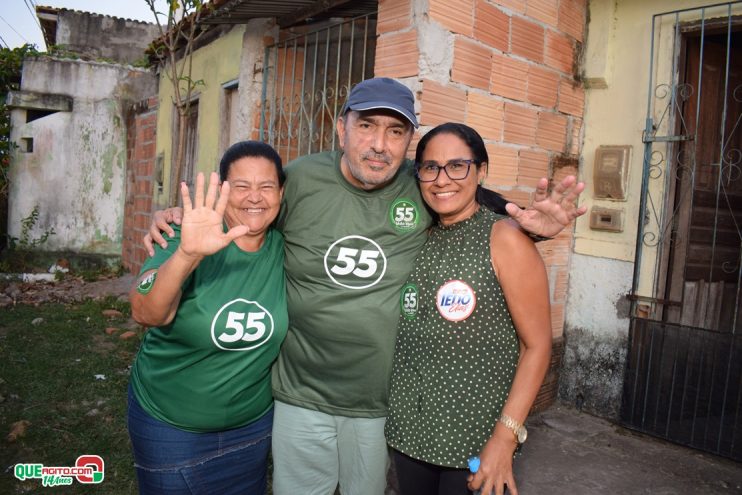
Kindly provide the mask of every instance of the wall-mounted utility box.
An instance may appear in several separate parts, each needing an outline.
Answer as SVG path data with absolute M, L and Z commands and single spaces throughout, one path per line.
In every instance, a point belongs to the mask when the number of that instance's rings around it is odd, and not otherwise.
M 618 146 L 599 146 L 595 153 L 593 178 L 594 180 L 594 197 L 597 199 L 626 200 L 629 164 L 631 152 L 631 146 L 627 145 L 622 145 Z
M 616 209 L 597 207 L 595 206 L 590 209 L 590 228 L 594 230 L 600 230 L 612 232 L 623 232 L 623 209 Z

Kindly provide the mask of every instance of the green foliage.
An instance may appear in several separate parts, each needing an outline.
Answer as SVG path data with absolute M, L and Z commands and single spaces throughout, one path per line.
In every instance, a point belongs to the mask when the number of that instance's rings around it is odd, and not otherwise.
M 39 207 L 37 204 L 28 216 L 21 220 L 21 234 L 20 238 L 8 235 L 8 248 L 11 250 L 32 250 L 46 243 L 49 237 L 56 234 L 53 228 L 45 230 L 40 237 L 32 238 L 31 233 L 39 218 Z
M 39 53 L 33 45 L 28 44 L 14 49 L 0 48 L 0 197 L 4 197 L 7 193 L 8 183 L 8 171 L 10 164 L 10 156 L 17 145 L 10 140 L 10 113 L 5 103 L 8 92 L 12 90 L 18 90 L 20 86 L 22 65 L 24 57 L 35 55 Z
M 21 232 L 20 237 L 11 236 L 6 233 L 7 243 L 7 249 L 0 260 L 0 272 L 7 273 L 24 272 L 35 271 L 34 258 L 34 250 L 48 241 L 49 236 L 57 234 L 53 228 L 47 229 L 38 237 L 32 237 L 32 232 L 39 218 L 39 208 L 37 204 L 28 216 L 21 220 Z

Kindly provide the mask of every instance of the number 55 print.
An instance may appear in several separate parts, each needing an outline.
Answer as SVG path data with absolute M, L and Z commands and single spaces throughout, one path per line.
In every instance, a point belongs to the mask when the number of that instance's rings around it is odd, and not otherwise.
M 224 305 L 217 313 L 212 322 L 211 331 L 212 340 L 218 348 L 231 351 L 243 351 L 257 348 L 269 340 L 274 330 L 273 316 L 257 302 L 243 299 L 236 299 Z

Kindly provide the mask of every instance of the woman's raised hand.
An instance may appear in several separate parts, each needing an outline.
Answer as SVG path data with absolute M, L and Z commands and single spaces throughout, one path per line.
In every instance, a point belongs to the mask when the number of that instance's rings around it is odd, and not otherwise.
M 223 219 L 228 200 L 230 188 L 228 181 L 223 183 L 217 200 L 217 191 L 219 180 L 217 173 L 211 172 L 208 189 L 204 197 L 204 173 L 198 173 L 196 180 L 196 189 L 193 204 L 191 201 L 189 189 L 185 182 L 181 183 L 181 192 L 183 203 L 183 217 L 181 225 L 181 242 L 179 248 L 183 253 L 191 257 L 200 258 L 213 254 L 227 246 L 235 239 L 250 232 L 248 227 L 243 225 L 234 226 L 225 233 L 223 229 Z

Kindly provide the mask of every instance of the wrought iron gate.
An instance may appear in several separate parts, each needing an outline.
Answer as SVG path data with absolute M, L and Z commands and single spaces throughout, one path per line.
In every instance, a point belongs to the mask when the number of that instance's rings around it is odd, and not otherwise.
M 646 126 L 643 134 L 644 150 L 643 179 L 632 296 L 633 304 L 621 416 L 623 425 L 676 442 L 742 461 L 742 229 L 742 1 L 653 15 Z
M 358 82 L 373 76 L 373 72 L 376 38 L 376 25 L 375 14 L 369 14 L 287 39 L 266 48 L 260 130 L 262 140 L 272 145 L 286 162 L 305 154 L 337 148 L 335 125 L 338 114 L 351 87 Z

